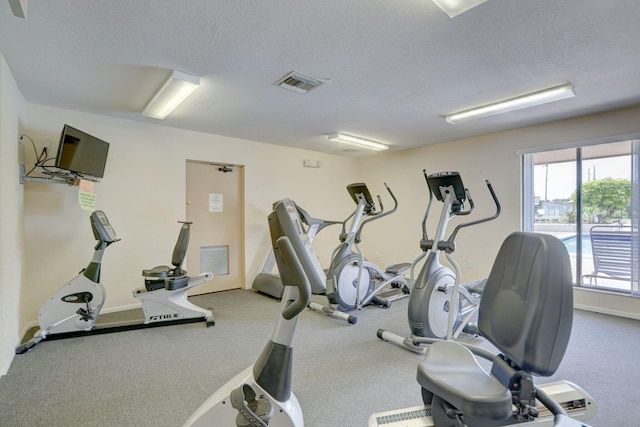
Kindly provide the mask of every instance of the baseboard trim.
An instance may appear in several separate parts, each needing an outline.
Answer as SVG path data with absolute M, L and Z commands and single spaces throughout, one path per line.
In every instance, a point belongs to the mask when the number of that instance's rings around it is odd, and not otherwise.
M 619 293 L 605 290 L 574 287 L 574 307 L 578 309 L 637 320 L 640 320 L 640 298 L 633 295 Z
M 638 320 L 640 320 L 640 314 L 606 308 L 602 307 L 598 307 L 581 304 L 575 304 L 573 308 L 579 309 L 585 311 L 595 312 L 597 313 L 610 315 Z

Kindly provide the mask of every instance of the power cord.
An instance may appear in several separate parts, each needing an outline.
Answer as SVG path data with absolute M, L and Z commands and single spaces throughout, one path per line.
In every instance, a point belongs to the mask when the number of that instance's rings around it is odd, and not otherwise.
M 46 161 L 54 160 L 56 159 L 52 157 L 48 157 L 48 151 L 47 147 L 43 147 L 39 155 L 37 149 L 35 143 L 32 138 L 25 134 L 20 135 L 20 141 L 22 141 L 26 138 L 30 141 L 36 158 L 34 166 L 25 174 L 28 178 L 32 172 L 38 167 L 41 167 L 49 179 L 53 178 L 54 174 L 53 172 L 48 170 L 45 165 Z

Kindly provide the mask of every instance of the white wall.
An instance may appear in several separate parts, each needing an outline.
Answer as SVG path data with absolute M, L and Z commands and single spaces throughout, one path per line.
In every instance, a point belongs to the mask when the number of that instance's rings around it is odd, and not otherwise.
M 636 107 L 545 124 L 435 145 L 363 159 L 360 165 L 364 180 L 375 184 L 377 192 L 383 192 L 382 181 L 387 179 L 398 196 L 400 207 L 396 214 L 372 224 L 363 244 L 366 254 L 375 254 L 381 263 L 387 263 L 412 260 L 419 253 L 420 225 L 428 197 L 421 170 L 425 167 L 429 173 L 450 170 L 460 171 L 465 184 L 470 190 L 476 205 L 475 218 L 491 215 L 493 206 L 484 182 L 488 178 L 495 188 L 502 205 L 502 214 L 498 220 L 462 230 L 458 236 L 455 256 L 462 268 L 463 282 L 487 276 L 501 243 L 509 233 L 520 229 L 521 215 L 520 211 L 521 195 L 520 162 L 517 150 L 533 147 L 568 144 L 578 141 L 604 139 L 618 135 L 627 135 L 640 133 L 640 107 Z M 640 318 L 640 299 L 584 290 L 575 290 L 575 303 L 579 307 L 608 313 Z M 434 204 L 429 230 L 434 230 L 441 203 Z M 467 262 L 471 262 L 473 269 L 466 268 Z
M 19 128 L 24 116 L 25 102 L 3 57 L 0 53 L 0 219 L 0 375 L 5 375 L 14 356 L 14 347 L 19 339 L 18 321 L 20 310 L 20 291 L 23 267 L 23 254 L 22 187 L 19 183 L 18 151 Z
M 336 194 L 357 177 L 357 160 L 250 141 L 127 121 L 27 103 L 28 122 L 24 131 L 39 145 L 41 140 L 53 140 L 57 144 L 62 127 L 66 123 L 111 143 L 104 179 L 94 187 L 97 198 L 96 208 L 104 210 L 121 240 L 108 248 L 104 255 L 101 281 L 107 289 L 106 309 L 129 306 L 136 303 L 131 291 L 142 284 L 141 269 L 168 262 L 177 234 L 176 221 L 185 217 L 185 164 L 187 159 L 245 165 L 245 240 L 246 256 L 245 271 L 248 287 L 262 267 L 270 248 L 266 218 L 273 202 L 284 197 L 292 198 L 315 216 L 333 218 L 336 211 L 342 216 L 352 206 L 349 200 L 333 203 Z M 47 298 L 89 262 L 95 242 L 89 224 L 89 212 L 80 209 L 77 202 L 78 188 L 60 184 L 40 183 L 26 183 L 25 188 L 25 242 L 26 254 L 22 326 L 36 319 L 38 309 Z M 337 241 L 338 229 L 320 239 L 316 248 L 324 264 L 328 264 L 328 258 Z M 303 168 L 303 159 L 312 159 L 321 161 L 321 168 Z M 25 149 L 25 157 L 30 156 L 32 165 L 33 149 Z

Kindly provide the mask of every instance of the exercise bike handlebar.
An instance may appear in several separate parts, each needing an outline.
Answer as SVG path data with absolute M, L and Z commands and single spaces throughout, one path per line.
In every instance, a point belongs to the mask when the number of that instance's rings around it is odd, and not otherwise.
M 494 215 L 484 218 L 457 225 L 451 235 L 447 240 L 447 241 L 451 242 L 455 241 L 455 237 L 460 229 L 474 225 L 475 225 L 497 219 L 501 212 L 501 206 L 493 187 L 489 180 L 485 180 L 486 184 L 496 207 L 496 211 Z M 465 189 L 470 205 L 470 209 L 464 213 L 458 213 L 461 214 L 468 214 L 472 210 L 474 205 L 469 193 L 468 190 Z
M 282 317 L 288 320 L 293 318 L 305 309 L 310 300 L 311 294 L 311 287 L 300 260 L 291 242 L 288 237 L 284 236 L 277 239 L 275 249 L 280 251 L 282 256 L 297 287 L 299 292 L 298 297 L 282 311 Z

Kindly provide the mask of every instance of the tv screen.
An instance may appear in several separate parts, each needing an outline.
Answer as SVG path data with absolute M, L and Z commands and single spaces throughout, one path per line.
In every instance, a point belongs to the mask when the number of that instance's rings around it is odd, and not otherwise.
M 77 129 L 65 124 L 62 132 L 57 154 L 55 167 L 67 170 L 81 176 L 86 175 L 98 178 L 103 178 L 109 147 L 109 143 L 103 141 Z

